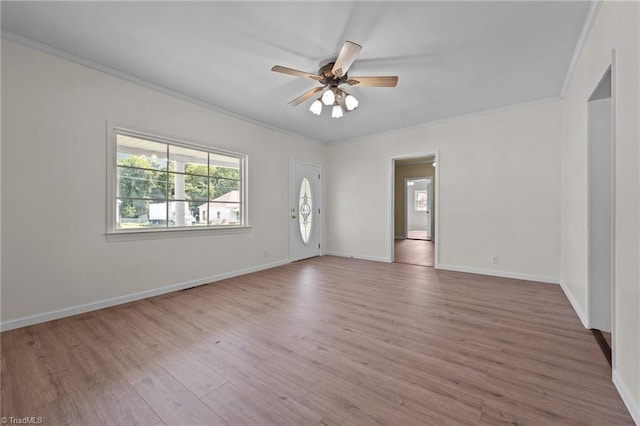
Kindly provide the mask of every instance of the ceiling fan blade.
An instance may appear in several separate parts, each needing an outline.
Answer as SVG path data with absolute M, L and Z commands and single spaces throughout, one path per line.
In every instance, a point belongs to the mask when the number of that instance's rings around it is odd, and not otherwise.
M 272 66 L 271 71 L 290 75 L 302 78 L 306 78 L 320 82 L 324 82 L 324 78 L 321 76 L 293 69 L 277 65 L 273 67 Z
M 352 86 L 369 87 L 396 87 L 398 80 L 398 76 L 373 76 L 371 77 L 349 77 L 346 83 Z
M 341 77 L 346 74 L 348 70 L 358 55 L 362 48 L 363 47 L 355 43 L 346 40 L 336 60 L 332 69 L 332 73 L 337 77 Z
M 316 87 L 308 91 L 296 98 L 289 102 L 288 103 L 289 105 L 296 106 L 312 97 L 319 92 L 325 89 L 324 85 L 321 87 Z

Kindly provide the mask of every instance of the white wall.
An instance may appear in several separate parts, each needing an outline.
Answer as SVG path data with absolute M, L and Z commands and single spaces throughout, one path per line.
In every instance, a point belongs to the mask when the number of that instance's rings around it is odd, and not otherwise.
M 586 102 L 609 64 L 612 48 L 616 50 L 614 71 L 615 145 L 615 240 L 616 313 L 614 319 L 614 381 L 636 421 L 640 423 L 640 210 L 639 138 L 640 96 L 639 46 L 640 6 L 639 2 L 603 2 L 578 60 L 563 103 L 562 186 L 562 264 L 561 281 L 566 292 L 580 316 L 586 321 L 587 221 L 586 216 L 587 172 Z
M 2 322 L 5 329 L 73 312 L 68 310 L 47 316 L 43 314 L 186 282 L 206 282 L 211 278 L 281 263 L 288 259 L 288 171 L 290 158 L 324 164 L 325 146 L 232 117 L 8 41 L 2 40 Z M 106 238 L 106 120 L 158 133 L 249 154 L 249 207 L 250 231 L 231 235 L 200 234 L 196 236 L 112 241 Z M 264 258 L 263 249 L 269 249 L 269 258 Z
M 329 146 L 327 179 L 329 188 L 340 188 L 340 191 L 328 191 L 326 204 L 330 223 L 327 233 L 327 250 L 331 253 L 378 260 L 390 260 L 388 251 L 393 221 L 390 216 L 391 158 L 432 153 L 439 149 L 437 190 L 440 204 L 436 206 L 439 224 L 436 235 L 440 267 L 557 282 L 560 270 L 560 247 L 559 152 L 561 129 L 561 102 L 557 100 L 534 105 L 514 107 L 477 116 L 385 134 L 377 135 Z M 499 265 L 492 264 L 493 255 L 499 256 Z

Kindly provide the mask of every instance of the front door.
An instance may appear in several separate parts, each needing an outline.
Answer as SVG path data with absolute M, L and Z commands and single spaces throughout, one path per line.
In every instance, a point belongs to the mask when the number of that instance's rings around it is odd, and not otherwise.
M 289 257 L 291 261 L 295 261 L 320 255 L 320 215 L 321 211 L 320 204 L 320 167 L 318 166 L 295 161 L 291 161 L 290 165 L 289 224 Z

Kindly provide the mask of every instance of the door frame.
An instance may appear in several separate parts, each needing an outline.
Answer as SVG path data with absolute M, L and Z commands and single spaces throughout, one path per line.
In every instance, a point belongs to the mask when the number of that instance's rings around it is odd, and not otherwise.
M 391 157 L 388 159 L 387 200 L 388 211 L 387 236 L 387 251 L 386 262 L 393 263 L 395 255 L 395 213 L 394 209 L 395 205 L 395 170 L 396 160 L 421 159 L 427 157 L 433 157 L 437 165 L 434 172 L 435 185 L 432 185 L 434 194 L 435 209 L 432 209 L 435 224 L 432 236 L 432 241 L 434 244 L 434 268 L 439 270 L 439 241 L 441 237 L 439 232 L 440 190 L 440 174 L 441 164 L 439 152 L 441 150 L 437 149 L 435 151 L 409 154 Z
M 319 169 L 320 178 L 318 182 L 317 204 L 315 201 L 313 207 L 314 209 L 319 208 L 321 212 L 317 214 L 319 218 L 316 222 L 317 225 L 318 239 L 320 245 L 319 252 L 320 257 L 324 254 L 323 234 L 322 232 L 324 219 L 323 204 L 322 175 L 323 177 L 322 165 L 306 161 L 297 160 L 290 158 L 289 160 L 288 181 L 288 193 L 286 198 L 287 230 L 288 242 L 287 240 L 288 251 L 287 255 L 290 262 L 292 257 L 291 252 L 292 227 L 289 221 L 290 219 L 291 211 L 290 211 L 293 201 L 291 198 L 293 191 L 293 169 L 292 165 L 295 163 L 307 166 L 316 167 Z
M 612 371 L 616 370 L 616 270 L 616 150 L 616 65 L 615 61 L 616 55 L 615 49 L 611 49 L 601 70 L 597 75 L 597 80 L 585 97 L 584 101 L 585 109 L 585 133 L 589 144 L 589 119 L 588 106 L 589 100 L 607 74 L 607 72 L 611 72 L 611 190 L 611 297 L 611 351 Z M 587 149 L 585 162 L 586 196 L 585 202 L 586 220 L 585 228 L 586 256 L 585 272 L 586 280 L 586 304 L 585 308 L 586 314 L 586 327 L 591 329 L 591 282 L 589 268 L 589 261 L 591 253 L 589 241 L 590 212 L 589 208 L 590 202 L 589 190 L 590 186 L 589 149 Z

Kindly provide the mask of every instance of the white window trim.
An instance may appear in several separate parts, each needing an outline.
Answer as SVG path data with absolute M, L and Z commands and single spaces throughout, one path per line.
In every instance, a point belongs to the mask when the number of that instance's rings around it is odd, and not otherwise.
M 107 122 L 107 211 L 106 236 L 108 240 L 124 240 L 191 236 L 201 234 L 210 234 L 224 235 L 240 233 L 244 233 L 252 228 L 249 223 L 248 184 L 248 155 L 186 140 L 182 138 L 177 138 L 159 135 L 155 133 L 114 123 Z M 142 229 L 116 229 L 117 171 L 117 146 L 116 137 L 118 133 L 169 144 L 186 148 L 196 149 L 216 154 L 227 155 L 240 158 L 242 175 L 240 182 L 240 202 L 242 206 L 242 225 L 211 226 L 173 227 Z

